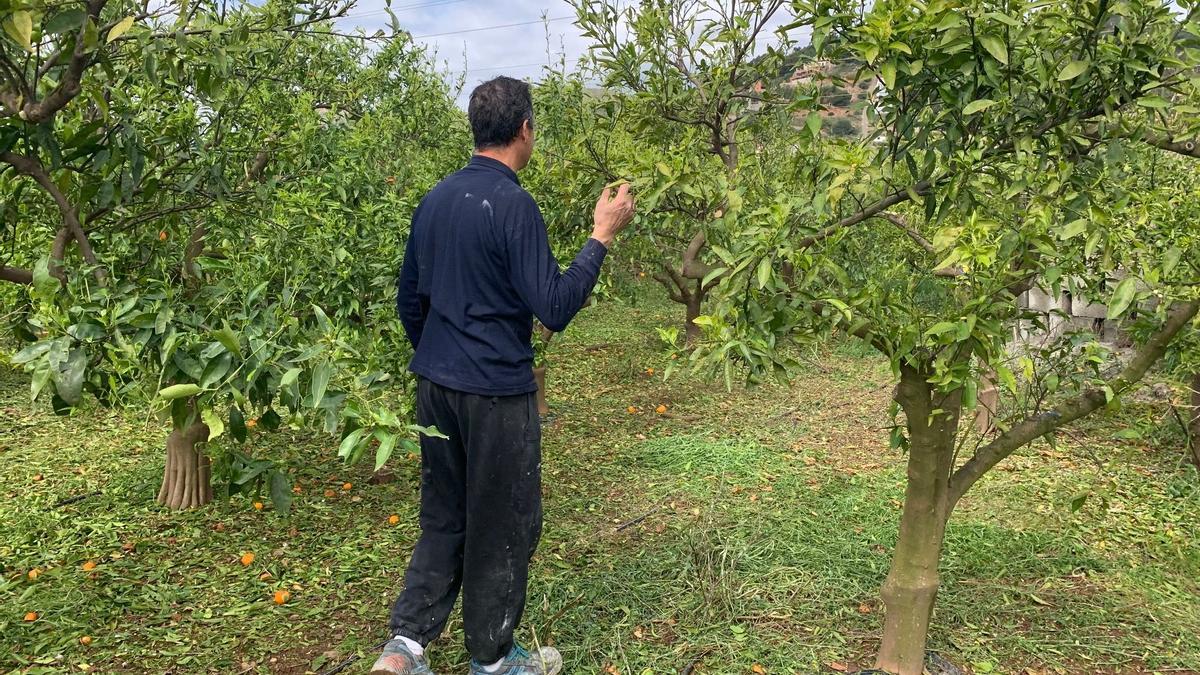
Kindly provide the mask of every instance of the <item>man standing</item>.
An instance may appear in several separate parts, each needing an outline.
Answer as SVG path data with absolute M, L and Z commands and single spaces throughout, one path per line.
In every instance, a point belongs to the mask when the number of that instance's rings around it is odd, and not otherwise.
M 551 331 L 561 332 L 585 303 L 595 284 L 608 247 L 634 215 L 634 201 L 623 184 L 614 196 L 607 188 L 595 206 L 593 235 L 563 273 L 549 247 L 545 225 L 534 200 L 519 184 L 516 173 L 528 163 L 534 144 L 532 103 L 528 83 L 501 76 L 474 89 L 467 109 L 477 151 L 467 166 L 432 188 L 415 211 L 398 285 L 398 311 L 415 352 L 409 369 L 418 376 L 417 417 L 419 424 L 436 427 L 449 438 L 422 437 L 421 534 L 408 567 L 404 590 L 391 608 L 391 639 L 370 673 L 378 675 L 432 675 L 423 648 L 442 632 L 461 587 L 466 647 L 471 655 L 471 675 L 555 675 L 562 667 L 561 656 L 551 647 L 531 655 L 512 640 L 525 606 L 528 565 L 541 533 L 540 428 L 532 369 L 531 330 L 534 316 Z

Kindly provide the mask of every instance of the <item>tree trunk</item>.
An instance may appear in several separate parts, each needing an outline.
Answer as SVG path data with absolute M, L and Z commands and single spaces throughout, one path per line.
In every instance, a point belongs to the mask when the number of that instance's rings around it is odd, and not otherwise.
M 208 456 L 197 449 L 197 445 L 207 439 L 210 429 L 201 422 L 196 422 L 185 429 L 174 429 L 167 438 L 167 455 L 162 484 L 157 498 L 157 502 L 172 509 L 188 509 L 200 507 L 212 501 L 211 466 Z
M 550 412 L 546 398 L 546 366 L 541 366 L 533 369 L 533 372 L 537 386 L 536 398 L 538 414 L 545 417 Z
M 693 345 L 698 341 L 702 334 L 701 327 L 694 323 L 694 319 L 700 316 L 704 292 L 701 288 L 698 281 L 696 287 L 692 292 L 685 297 L 686 314 L 685 323 L 685 343 L 689 346 Z
M 898 540 L 889 574 L 880 591 L 886 610 L 884 632 L 876 665 L 878 669 L 901 675 L 921 675 L 924 665 L 927 634 L 940 581 L 938 568 L 946 526 L 952 507 L 948 494 L 961 402 L 961 390 L 945 398 L 934 393 L 923 370 L 904 365 L 896 397 L 906 415 L 909 443 L 906 492 Z M 936 408 L 943 410 L 931 419 Z
M 1193 376 L 1190 384 L 1191 392 L 1190 400 L 1192 408 L 1189 423 L 1189 430 L 1190 444 L 1192 455 L 1192 460 L 1198 469 L 1200 469 L 1200 371 L 1197 371 Z

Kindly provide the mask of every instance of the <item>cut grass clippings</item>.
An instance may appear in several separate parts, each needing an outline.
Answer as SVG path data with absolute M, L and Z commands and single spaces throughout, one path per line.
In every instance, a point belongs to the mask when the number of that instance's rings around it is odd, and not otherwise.
M 810 673 L 869 666 L 883 617 L 877 591 L 889 566 L 903 494 L 903 457 L 887 448 L 887 401 L 892 383 L 886 364 L 860 349 L 840 345 L 804 353 L 808 366 L 791 384 L 733 389 L 682 372 L 663 380 L 668 363 L 653 329 L 679 322 L 683 308 L 651 300 L 635 306 L 604 304 L 586 310 L 550 350 L 549 399 L 555 416 L 544 432 L 545 533 L 535 562 L 521 641 L 551 641 L 563 651 L 570 673 L 676 673 L 693 662 L 704 673 Z M 252 454 L 285 463 L 299 488 L 290 518 L 252 507 L 256 497 L 222 498 L 199 512 L 169 513 L 153 502 L 163 466 L 165 429 L 145 422 L 143 411 L 87 407 L 64 419 L 29 403 L 25 375 L 0 369 L 0 672 L 314 672 L 361 654 L 348 672 L 366 672 L 417 533 L 418 465 L 402 457 L 392 463 L 396 481 L 370 486 L 369 467 L 340 465 L 333 438 L 300 429 L 253 435 Z M 1200 483 L 1163 420 L 1163 406 L 1148 402 L 1086 422 L 1051 447 L 1041 442 L 1016 454 L 963 500 L 948 532 L 930 646 L 975 672 L 1150 673 L 1200 671 Z M 438 672 L 466 671 L 458 615 L 429 653 Z

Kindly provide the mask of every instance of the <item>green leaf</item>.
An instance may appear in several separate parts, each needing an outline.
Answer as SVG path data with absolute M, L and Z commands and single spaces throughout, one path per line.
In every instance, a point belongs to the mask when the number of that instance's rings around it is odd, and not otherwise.
M 106 43 L 110 43 L 124 35 L 134 25 L 135 17 L 131 16 L 127 16 L 110 29 L 107 36 Z
M 311 406 L 315 408 L 319 407 L 325 396 L 332 374 L 332 364 L 328 361 L 324 361 L 316 366 L 313 371 L 311 393 Z
M 230 327 L 227 322 L 222 322 L 222 328 L 213 332 L 213 336 L 217 340 L 231 352 L 235 353 L 240 359 L 242 356 L 242 352 L 240 348 L 240 343 L 237 335 Z
M 4 30 L 15 41 L 26 50 L 30 50 L 31 46 L 32 32 L 32 16 L 30 12 L 26 10 L 18 10 L 13 12 L 4 22 Z
M 980 42 L 989 53 L 998 61 L 1003 64 L 1007 65 L 1009 61 L 1007 47 L 1004 41 L 996 36 L 984 35 L 979 38 Z
M 1078 512 L 1083 506 L 1090 495 L 1090 492 L 1085 491 L 1083 492 L 1079 492 L 1070 499 L 1070 508 L 1072 512 Z
M 331 324 L 325 312 L 317 305 L 313 304 L 312 308 L 316 317 L 319 326 L 322 332 L 328 333 L 331 329 Z
M 85 12 L 80 9 L 69 9 L 55 15 L 43 25 L 43 33 L 49 35 L 57 34 L 76 30 L 82 27 L 86 16 Z
M 209 430 L 207 441 L 211 441 L 222 435 L 225 430 L 225 424 L 219 415 L 209 408 L 204 408 L 201 412 L 201 418 L 207 426 Z
M 728 272 L 728 268 L 724 267 L 717 267 L 706 274 L 701 283 L 702 286 L 707 286 L 710 282 Z
M 1086 72 L 1090 65 L 1088 61 L 1074 60 L 1066 65 L 1059 73 L 1057 77 L 1058 81 L 1067 81 L 1075 79 Z
M 275 510 L 281 515 L 285 516 L 289 515 L 292 502 L 291 482 L 287 474 L 281 471 L 272 469 L 270 473 L 269 488 L 270 497 Z
M 374 470 L 377 471 L 388 461 L 396 445 L 397 439 L 396 434 L 383 430 L 377 430 L 374 435 L 379 441 L 379 445 L 376 451 L 375 465 Z
M 223 352 L 222 354 L 210 360 L 206 366 L 200 379 L 200 386 L 204 388 L 209 388 L 224 378 L 231 368 L 232 362 L 232 355 L 227 352 Z
M 357 449 L 364 436 L 368 430 L 365 428 L 359 428 L 349 433 L 341 442 L 338 453 L 339 458 L 347 461 L 351 461 L 357 458 Z
M 52 343 L 49 341 L 42 341 L 27 346 L 15 354 L 11 359 L 12 365 L 23 365 L 31 362 L 45 355 L 50 348 Z
M 184 384 L 178 384 L 167 387 L 158 392 L 159 397 L 166 400 L 172 400 L 194 396 L 204 390 L 199 385 L 192 383 L 186 383 Z
M 425 436 L 442 439 L 449 439 L 449 437 L 441 432 L 436 427 L 430 426 L 423 426 L 415 424 L 407 425 L 407 429 Z
M 281 378 L 279 387 L 282 389 L 286 388 L 296 381 L 301 373 L 301 369 L 293 367 L 286 371 Z
M 765 288 L 770 281 L 772 268 L 771 265 L 771 257 L 763 257 L 758 264 L 756 273 L 757 281 L 759 288 Z
M 33 289 L 35 298 L 44 301 L 48 301 L 55 297 L 61 289 L 61 284 L 58 279 L 50 274 L 49 260 L 49 256 L 43 256 L 37 262 L 32 270 L 33 276 Z
M 817 111 L 813 111 L 808 114 L 804 125 L 815 139 L 819 134 L 822 123 L 821 115 Z
M 81 396 L 83 380 L 88 359 L 83 349 L 75 348 L 70 351 L 65 362 L 53 369 L 52 375 L 57 395 L 72 407 L 78 404 Z
M 1173 246 L 1165 252 L 1163 259 L 1163 273 L 1170 274 L 1178 265 L 1182 256 L 1182 251 L 1178 246 Z
M 958 324 L 957 322 L 943 321 L 935 324 L 925 332 L 925 336 L 935 336 L 955 330 Z
M 1113 294 L 1112 299 L 1108 305 L 1107 320 L 1113 320 L 1123 315 L 1133 302 L 1136 297 L 1137 291 L 1137 279 L 1133 277 L 1127 277 L 1119 283 Z
M 895 84 L 897 73 L 897 69 L 895 61 L 889 60 L 882 65 L 880 75 L 886 87 L 890 90 L 895 88 Z
M 1070 239 L 1087 231 L 1088 223 L 1087 219 L 1078 219 L 1066 225 L 1059 236 L 1062 240 Z
M 963 115 L 968 116 L 973 115 L 986 109 L 996 105 L 996 101 L 989 99 L 978 99 L 965 106 L 963 110 Z
M 1136 104 L 1142 107 L 1157 109 L 1167 108 L 1170 104 L 1168 101 L 1160 96 L 1155 95 L 1141 98 L 1136 101 Z
M 239 442 L 245 442 L 247 437 L 247 430 L 243 413 L 236 405 L 229 410 L 229 428 L 234 438 Z

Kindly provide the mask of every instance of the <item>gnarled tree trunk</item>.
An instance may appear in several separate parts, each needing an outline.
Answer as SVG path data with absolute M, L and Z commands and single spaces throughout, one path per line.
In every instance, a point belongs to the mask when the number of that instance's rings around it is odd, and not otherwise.
M 896 398 L 906 414 L 909 443 L 906 493 L 898 540 L 889 574 L 881 590 L 886 612 L 884 631 L 876 668 L 901 675 L 921 675 L 924 667 L 926 637 L 940 582 L 938 567 L 946 527 L 953 505 L 949 497 L 949 482 L 953 466 L 956 433 L 961 409 L 961 390 L 946 397 L 935 393 L 924 370 L 904 365 Z
M 195 422 L 185 429 L 174 429 L 167 438 L 167 455 L 162 484 L 157 499 L 159 503 L 172 509 L 189 509 L 205 505 L 212 501 L 211 466 L 208 456 L 197 448 L 198 444 L 208 439 L 209 428 L 201 422 Z
M 696 343 L 701 337 L 701 327 L 693 322 L 700 315 L 704 292 L 701 286 L 700 282 L 696 282 L 694 290 L 686 296 L 685 335 L 686 344 L 690 346 Z

